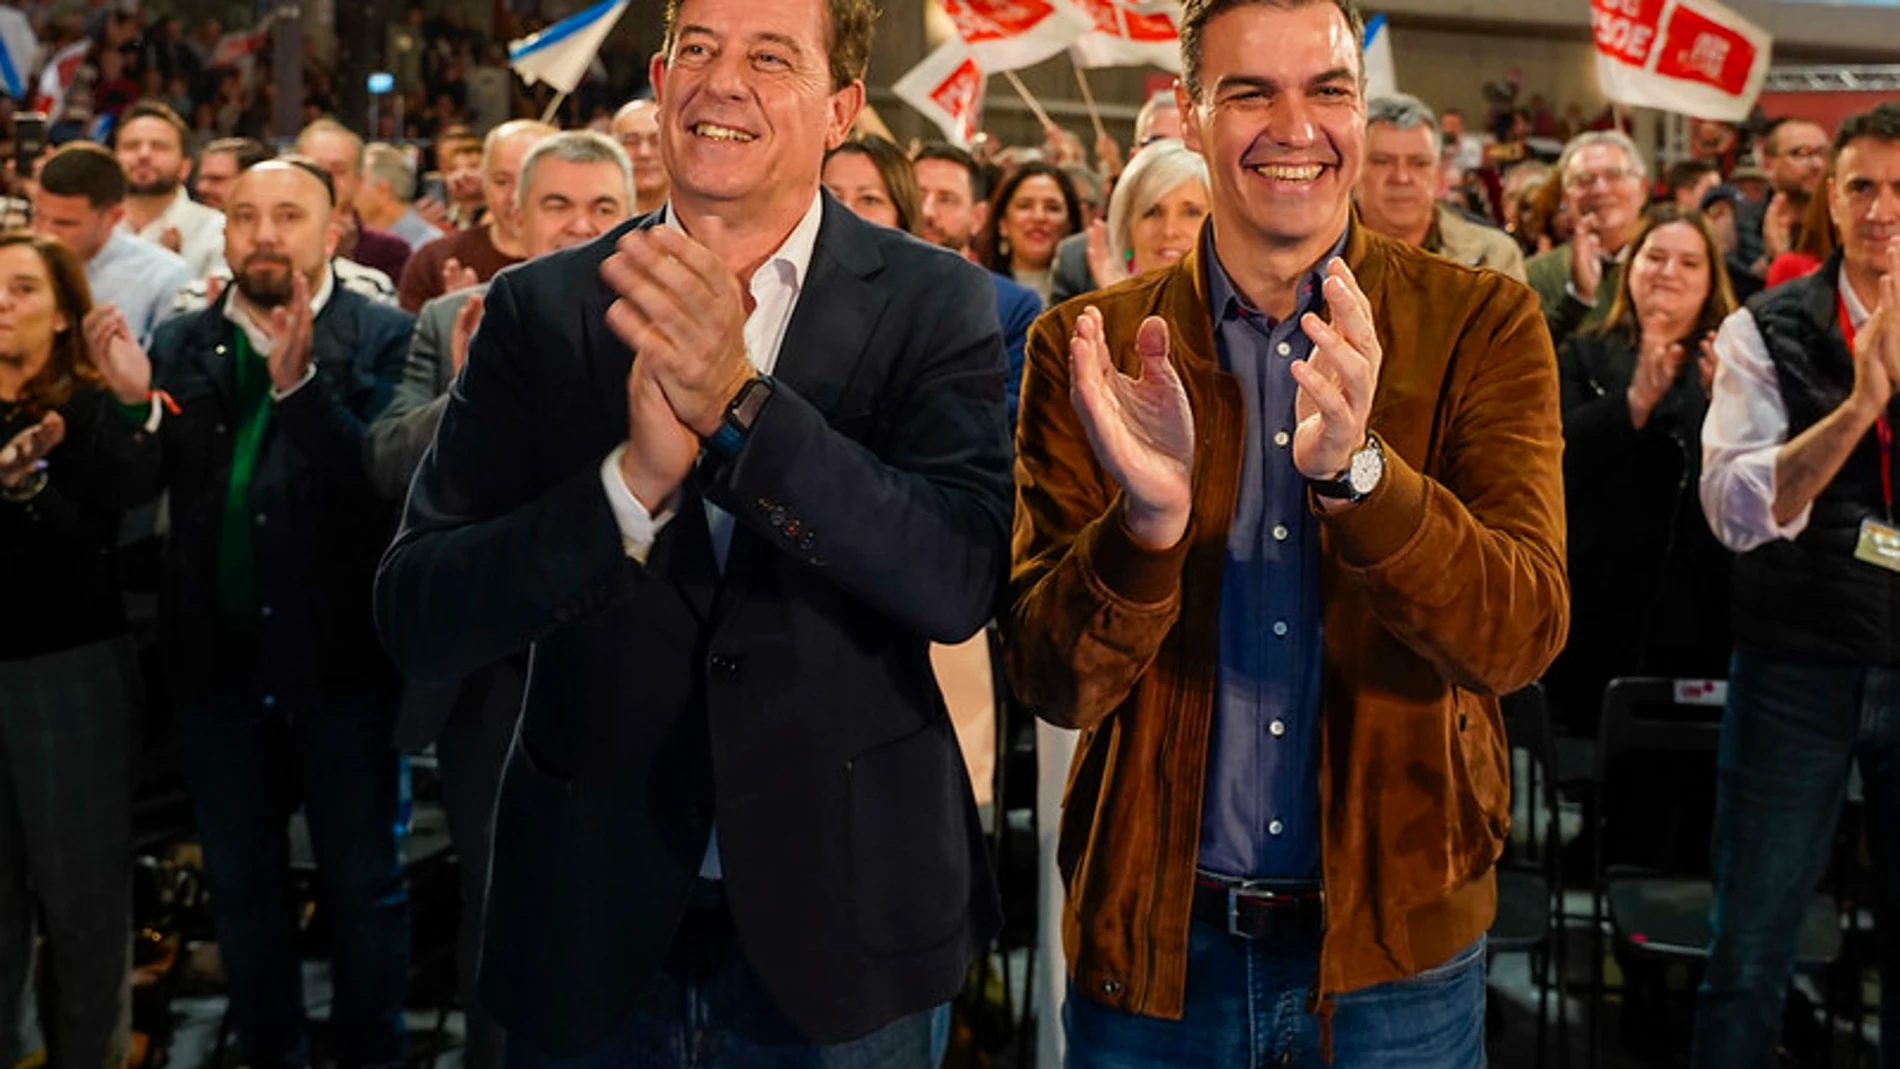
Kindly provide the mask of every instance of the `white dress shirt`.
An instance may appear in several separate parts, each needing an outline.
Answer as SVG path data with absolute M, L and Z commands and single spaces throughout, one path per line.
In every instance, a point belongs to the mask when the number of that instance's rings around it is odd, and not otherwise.
M 174 196 L 167 208 L 141 229 L 134 229 L 127 220 L 120 220 L 115 229 L 119 232 L 156 244 L 160 244 L 165 229 L 176 228 L 180 237 L 179 253 L 191 267 L 195 278 L 201 279 L 224 266 L 224 235 L 225 217 L 221 212 L 191 200 L 181 188 L 175 191 Z
M 779 360 L 780 350 L 807 276 L 822 216 L 822 194 L 815 195 L 808 211 L 784 242 L 753 274 L 749 287 L 754 304 L 743 329 L 748 359 L 761 374 L 771 374 Z M 649 512 L 628 489 L 619 467 L 626 446 L 624 442 L 605 457 L 599 471 L 627 556 L 643 564 L 660 532 L 675 514 L 670 500 L 657 515 Z M 723 570 L 732 536 L 733 517 L 708 501 L 704 504 L 716 559 Z M 700 876 L 717 880 L 722 876 L 715 829 L 701 866 Z M 669 203 L 660 225 L 684 232 Z
M 1791 540 L 1803 533 L 1811 517 L 1812 503 L 1785 524 L 1776 523 L 1773 513 L 1778 455 L 1788 438 L 1789 418 L 1774 365 L 1753 315 L 1743 307 L 1724 320 L 1715 342 L 1718 364 L 1711 391 L 1711 403 L 1702 429 L 1703 467 L 1698 494 L 1714 535 L 1731 551 L 1741 554 L 1777 538 Z M 1842 272 L 1840 289 L 1851 322 L 1857 330 L 1871 314 Z

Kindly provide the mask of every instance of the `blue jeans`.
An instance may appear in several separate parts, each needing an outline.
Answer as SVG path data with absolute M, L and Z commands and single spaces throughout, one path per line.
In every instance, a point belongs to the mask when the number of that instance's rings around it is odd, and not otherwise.
M 1322 1069 L 1320 1021 L 1306 1009 L 1317 967 L 1317 943 L 1289 946 L 1241 940 L 1197 920 L 1191 925 L 1184 1015 L 1179 1022 L 1130 1014 L 1097 1003 L 1071 986 L 1064 1010 L 1068 1069 L 1156 1069 L 1160 1067 L 1244 1069 Z M 1443 963 L 1410 978 L 1335 997 L 1332 1069 L 1480 1069 L 1485 1063 L 1484 1040 L 1485 985 L 1484 942 L 1482 938 Z
M 941 1062 L 948 1036 L 949 1005 L 905 1016 L 864 1037 L 836 1044 L 813 1044 L 784 1019 L 747 960 L 724 911 L 688 911 L 664 967 L 636 1000 L 635 1008 L 617 1033 L 584 1054 L 561 1059 L 529 1051 L 519 1035 L 509 1036 L 505 1064 L 512 1069 L 931 1069 Z
M 397 755 L 390 742 L 394 699 L 355 702 L 289 717 L 260 708 L 242 709 L 234 701 L 181 709 L 178 752 L 205 847 L 206 882 L 212 898 L 233 1019 L 248 1064 L 258 1069 L 309 1065 L 298 933 L 290 880 L 287 820 L 300 799 L 306 812 L 316 866 L 317 899 L 328 921 L 334 985 L 330 1057 L 346 1068 L 395 1062 L 402 1058 L 403 1015 L 410 947 L 408 905 L 393 826 L 397 818 Z
M 1900 671 L 1793 664 L 1749 651 L 1738 651 L 1733 660 L 1720 746 L 1716 815 L 1712 839 L 1712 946 L 1697 1005 L 1693 1065 L 1721 1069 L 1775 1066 L 1787 983 L 1793 970 L 1802 918 L 1827 866 L 1852 761 L 1859 760 L 1865 785 L 1868 833 L 1875 874 L 1883 1023 L 1900 1024 L 1893 926 L 1900 923 L 1900 858 L 1891 839 L 1900 829 L 1900 777 L 1895 774 L 1900 745 Z M 1900 1042 L 1882 1042 L 1882 1067 L 1900 1069 Z

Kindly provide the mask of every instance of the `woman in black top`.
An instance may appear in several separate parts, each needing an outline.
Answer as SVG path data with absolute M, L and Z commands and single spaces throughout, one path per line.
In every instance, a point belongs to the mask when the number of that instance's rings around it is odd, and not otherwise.
M 0 1066 L 21 1061 L 28 1052 L 12 1049 L 34 944 L 34 916 L 44 917 L 48 947 L 42 967 L 57 995 L 39 1005 L 51 1067 L 97 1067 L 124 1061 L 128 1011 L 123 996 L 130 945 L 130 746 L 136 677 L 114 566 L 124 473 L 135 457 L 136 422 L 119 414 L 88 356 L 81 325 L 92 304 L 83 267 L 61 242 L 16 231 L 0 235 L 0 551 L 8 591 L 0 617 L 0 1023 Z
M 1559 716 L 1570 732 L 1595 737 L 1604 685 L 1617 676 L 1648 675 L 1722 679 L 1730 647 L 1728 619 L 1728 554 L 1710 533 L 1696 498 L 1701 466 L 1700 436 L 1714 371 L 1713 337 L 1722 320 L 1736 308 L 1719 248 L 1700 214 L 1663 205 L 1646 216 L 1612 308 L 1602 326 L 1569 339 L 1559 352 L 1564 428 L 1572 615 L 1570 640 L 1545 679 Z

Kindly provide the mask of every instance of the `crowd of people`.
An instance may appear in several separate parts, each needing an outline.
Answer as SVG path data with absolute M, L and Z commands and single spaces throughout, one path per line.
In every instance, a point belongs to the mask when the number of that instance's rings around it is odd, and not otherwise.
M 994 626 L 1011 701 L 1038 717 L 1039 1057 L 1067 1066 L 1483 1064 L 1485 941 L 1511 808 L 1500 697 L 1542 679 L 1561 731 L 1592 737 L 1609 680 L 1635 675 L 1728 680 L 1712 854 L 1714 937 L 1695 1015 L 1696 1066 L 1772 1066 L 1803 905 L 1821 876 L 1852 763 L 1864 776 L 1881 932 L 1899 923 L 1900 565 L 1891 433 L 1900 360 L 1900 105 L 1884 104 L 1829 130 L 1799 117 L 1697 138 L 1698 155 L 1662 170 L 1615 124 L 1573 133 L 1552 163 L 1521 159 L 1528 115 L 1479 137 L 1410 95 L 1364 98 L 1359 16 L 1348 0 L 1189 0 L 1179 87 L 1143 102 L 1127 154 L 1053 129 L 1042 146 L 899 144 L 858 130 L 873 11 L 863 0 L 680 0 L 653 88 L 585 130 L 514 118 L 438 132 L 439 197 L 414 152 L 314 112 L 287 152 L 134 93 L 100 140 L 70 136 L 20 177 L 29 225 L 0 233 L 0 529 L 17 606 L 0 627 L 0 1065 L 16 1064 L 32 976 L 51 1067 L 97 1069 L 127 1056 L 131 776 L 143 709 L 170 710 L 239 1045 L 252 1067 L 399 1063 L 412 922 L 400 857 L 400 755 L 434 749 L 465 905 L 458 946 L 468 1065 L 606 1066 L 685 1049 L 749 1064 L 936 1065 L 951 1040 L 950 1002 L 1000 921 L 978 809 L 988 775 L 937 656 Z M 326 1049 L 311 1050 L 285 821 L 305 814 L 335 987 Z M 155 646 L 138 649 L 124 593 L 156 588 Z

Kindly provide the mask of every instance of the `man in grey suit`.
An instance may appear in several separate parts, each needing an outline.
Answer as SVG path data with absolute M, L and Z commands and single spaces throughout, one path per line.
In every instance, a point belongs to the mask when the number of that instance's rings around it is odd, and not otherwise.
M 520 704 L 525 673 L 519 658 L 508 658 L 451 685 L 410 684 L 396 724 L 395 742 L 411 753 L 436 743 L 443 782 L 444 804 L 460 863 L 464 903 L 458 952 L 463 1001 L 469 1017 L 466 1063 L 472 1069 L 497 1069 L 502 1064 L 503 1032 L 480 1007 L 474 983 L 494 800 Z M 630 161 L 615 141 L 597 133 L 576 130 L 541 140 L 524 158 L 516 189 L 517 224 L 530 259 L 588 242 L 631 216 L 634 192 Z M 384 496 L 400 500 L 429 445 L 482 314 L 486 283 L 436 297 L 421 308 L 400 385 L 387 412 L 372 425 L 366 444 L 371 481 Z

